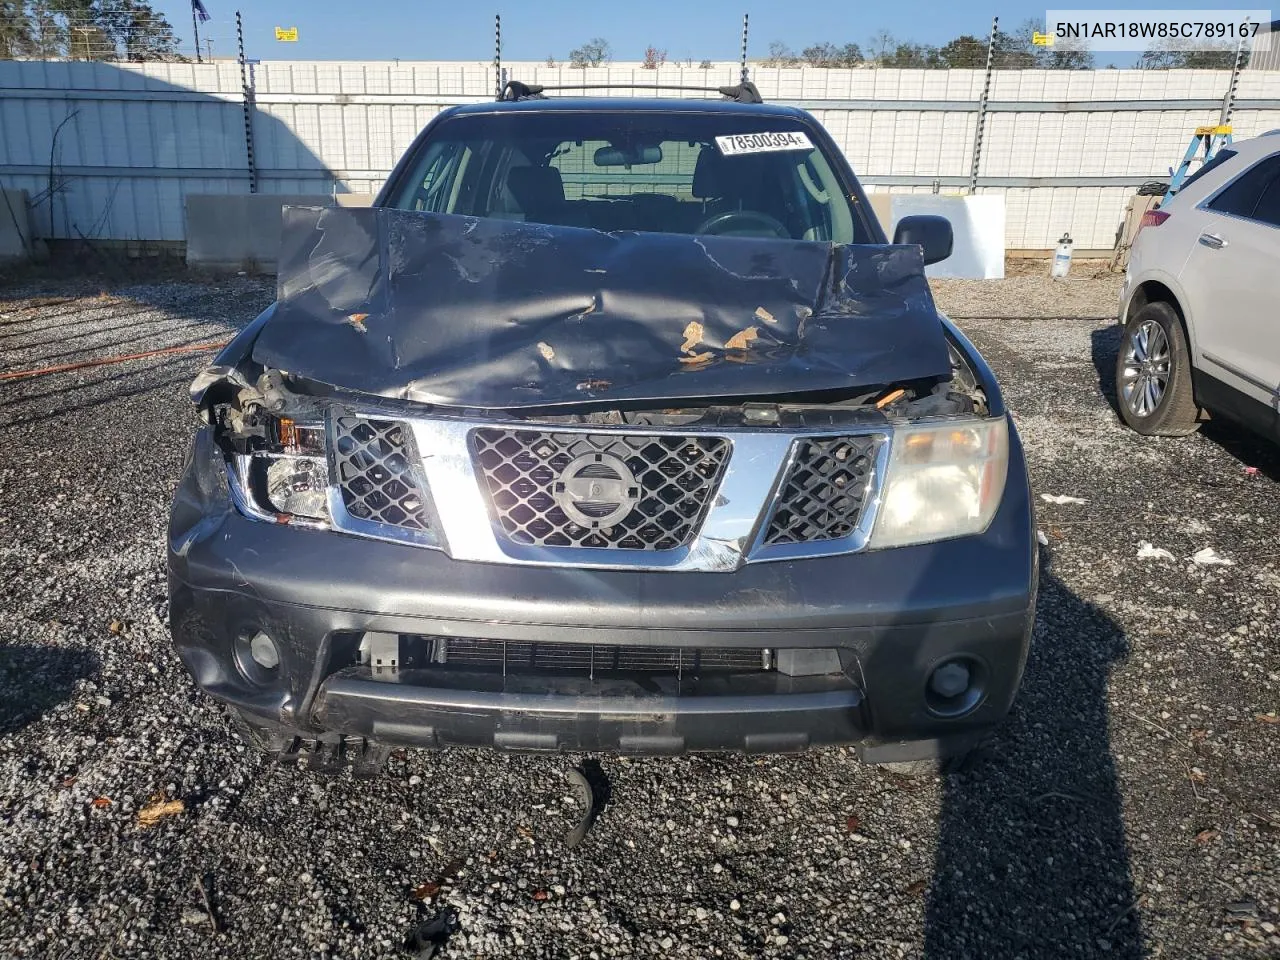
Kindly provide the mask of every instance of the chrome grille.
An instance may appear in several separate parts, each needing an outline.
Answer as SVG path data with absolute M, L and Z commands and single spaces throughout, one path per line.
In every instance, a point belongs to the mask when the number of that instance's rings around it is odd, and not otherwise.
M 471 453 L 484 480 L 492 521 L 511 541 L 527 545 L 649 551 L 670 550 L 687 544 L 699 528 L 727 464 L 731 444 L 723 438 L 668 435 L 594 434 L 489 428 L 477 428 L 470 433 Z M 566 512 L 566 484 L 598 478 L 605 493 L 569 503 L 576 517 Z
M 573 673 L 593 676 L 612 673 L 636 673 L 695 677 L 708 672 L 761 672 L 771 668 L 770 652 L 760 648 L 670 648 L 641 646 L 503 641 L 471 638 L 441 638 L 434 663 L 460 668 L 508 674 Z
M 857 527 L 874 472 L 874 463 L 881 438 L 873 436 L 853 436 L 798 440 L 796 453 L 777 497 L 764 540 L 766 545 L 798 544 L 841 539 L 850 536 Z
M 425 495 L 416 476 L 416 460 L 407 426 L 397 421 L 373 419 L 340 413 L 332 417 L 333 443 L 337 480 L 346 511 L 355 519 L 415 531 L 426 531 L 430 529 Z

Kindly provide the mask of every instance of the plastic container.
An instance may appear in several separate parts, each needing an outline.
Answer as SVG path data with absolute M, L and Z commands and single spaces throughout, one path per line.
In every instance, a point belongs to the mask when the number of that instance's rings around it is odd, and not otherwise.
M 1064 233 L 1057 246 L 1053 259 L 1051 270 L 1051 276 L 1055 279 L 1065 279 L 1069 273 L 1072 257 L 1073 242 L 1068 232 Z

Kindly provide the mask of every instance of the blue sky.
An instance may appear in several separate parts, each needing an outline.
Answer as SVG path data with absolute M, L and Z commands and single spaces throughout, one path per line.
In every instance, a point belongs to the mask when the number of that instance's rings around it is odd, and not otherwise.
M 751 55 L 763 57 L 770 41 L 781 40 L 798 50 L 813 42 L 856 42 L 863 46 L 880 29 L 916 42 L 940 44 L 965 32 L 984 37 L 995 13 L 1010 30 L 1032 16 L 1043 20 L 1046 4 L 1019 0 L 993 0 L 991 5 L 935 0 L 897 0 L 891 3 L 771 2 L 763 4 L 740 0 L 646 0 L 624 3 L 595 0 L 539 0 L 517 4 L 462 2 L 433 3 L 426 0 L 203 0 L 214 22 L 208 25 L 218 54 L 232 54 L 234 9 L 239 5 L 245 17 L 247 55 L 263 59 L 491 59 L 494 12 L 503 12 L 504 56 L 510 59 L 564 59 L 571 48 L 596 35 L 610 40 L 616 59 L 639 60 L 648 44 L 666 49 L 671 59 L 738 59 L 742 13 L 751 13 Z M 190 0 L 153 0 L 153 5 L 167 16 L 187 46 L 191 42 Z M 1155 4 L 1119 0 L 1112 7 L 1219 8 L 1223 0 L 1165 0 Z M 276 43 L 274 26 L 298 27 L 299 43 Z M 1100 6 L 1077 0 L 1058 0 L 1054 8 Z

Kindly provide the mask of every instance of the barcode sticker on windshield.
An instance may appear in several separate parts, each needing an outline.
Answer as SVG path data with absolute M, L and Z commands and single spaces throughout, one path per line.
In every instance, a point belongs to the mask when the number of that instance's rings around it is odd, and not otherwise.
M 715 138 L 719 151 L 726 156 L 753 153 L 796 150 L 810 150 L 814 148 L 806 133 L 800 132 L 766 132 L 748 134 L 719 136 Z

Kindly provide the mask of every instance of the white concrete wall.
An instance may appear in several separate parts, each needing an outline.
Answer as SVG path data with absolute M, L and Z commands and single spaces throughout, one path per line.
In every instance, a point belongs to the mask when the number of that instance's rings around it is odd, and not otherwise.
M 184 239 L 183 198 L 191 193 L 249 193 L 239 66 L 231 60 L 209 64 L 0 62 L 0 185 L 25 190 L 35 201 L 31 219 L 39 236 L 164 240 Z M 1230 75 L 1224 71 L 1001 71 L 993 79 L 978 191 L 1005 194 L 1010 248 L 1049 248 L 1066 229 L 1081 247 L 1110 247 L 1127 198 L 1142 179 L 1163 177 L 1182 154 L 1194 126 L 1214 122 Z M 491 64 L 431 63 L 274 61 L 252 66 L 254 152 L 260 192 L 279 194 L 375 193 L 396 160 L 427 121 L 451 104 L 490 99 L 495 82 Z M 982 71 L 772 69 L 753 66 L 751 75 L 768 101 L 803 105 L 825 124 L 871 191 L 929 192 L 935 176 L 943 193 L 958 193 L 968 181 Z M 576 69 L 532 63 L 507 63 L 508 76 L 535 83 L 657 82 L 715 86 L 737 81 L 738 66 Z M 1243 137 L 1280 126 L 1280 71 L 1247 71 L 1240 78 L 1235 128 Z M 55 169 L 52 201 L 49 197 L 51 157 Z M 65 120 L 55 148 L 52 133 Z

